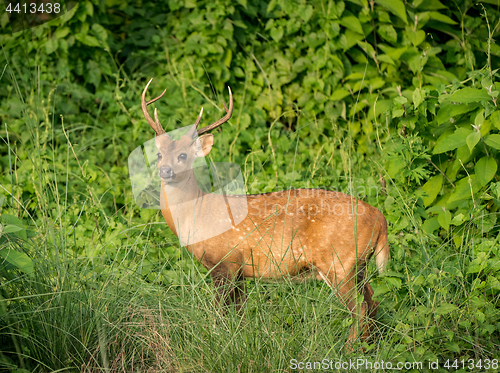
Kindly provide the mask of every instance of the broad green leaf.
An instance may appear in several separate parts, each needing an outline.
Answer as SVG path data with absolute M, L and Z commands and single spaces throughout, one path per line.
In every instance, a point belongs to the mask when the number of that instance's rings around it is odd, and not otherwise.
M 401 287 L 402 283 L 402 279 L 397 277 L 393 277 L 385 276 L 384 279 L 388 285 L 397 289 L 398 289 Z
M 481 126 L 484 122 L 484 109 L 483 109 L 479 111 L 475 118 L 474 123 L 476 127 Z
M 490 119 L 486 119 L 482 124 L 480 127 L 480 132 L 483 137 L 487 136 L 489 133 L 492 126 L 492 123 Z
M 88 46 L 95 47 L 100 46 L 100 44 L 98 40 L 94 37 L 89 35 L 75 35 L 75 38 L 81 42 L 82 43 Z
M 333 101 L 337 101 L 341 100 L 346 97 L 350 95 L 350 92 L 346 89 L 341 88 L 336 90 L 335 90 L 330 97 L 331 100 Z
M 442 103 L 440 108 L 437 114 L 437 121 L 439 125 L 445 122 L 458 115 L 469 112 L 477 108 L 479 105 L 475 103 L 467 104 L 466 103 L 460 104 L 456 104 L 446 101 Z
M 103 42 L 106 42 L 108 35 L 107 30 L 101 25 L 97 23 L 94 23 L 91 28 L 94 34 L 97 38 Z
M 482 186 L 486 186 L 491 179 L 495 176 L 497 169 L 497 163 L 493 157 L 483 157 L 475 164 L 475 173 L 477 176 L 478 180 Z
M 368 82 L 371 89 L 375 90 L 380 88 L 386 84 L 386 80 L 380 77 L 376 77 L 376 78 L 369 79 Z
M 373 297 L 375 297 L 375 298 L 384 294 L 390 291 L 390 289 L 387 284 L 383 283 L 377 286 L 373 286 L 374 294 L 373 292 Z
M 273 27 L 270 32 L 271 37 L 272 37 L 275 42 L 279 42 L 282 38 L 283 37 L 284 31 L 282 27 L 276 27 L 278 28 Z
M 473 131 L 465 128 L 458 128 L 455 132 L 451 134 L 447 133 L 444 134 L 437 140 L 433 150 L 433 154 L 438 154 L 446 152 L 457 148 L 466 144 L 466 139 Z
M 487 145 L 492 147 L 498 150 L 500 150 L 500 135 L 498 134 L 494 134 L 490 135 L 485 138 L 485 142 Z
M 453 25 L 455 25 L 458 23 L 449 17 L 441 13 L 434 11 L 432 11 L 428 13 L 428 14 L 431 19 L 441 22 Z
M 438 220 L 438 217 L 434 217 L 430 219 L 426 219 L 422 225 L 422 230 L 428 234 L 432 234 L 435 231 L 440 227 L 440 224 Z
M 443 303 L 437 307 L 435 313 L 439 315 L 442 315 L 450 313 L 456 310 L 458 307 L 454 305 L 447 303 Z
M 425 91 L 420 89 L 421 88 L 416 88 L 413 93 L 413 98 L 414 108 L 417 109 L 418 107 L 423 101 L 425 97 Z
M 469 87 L 467 87 L 458 90 L 445 99 L 448 101 L 455 102 L 463 102 L 467 103 L 470 102 L 487 101 L 491 100 L 491 98 L 486 90 L 482 89 L 478 89 Z
M 460 213 L 459 214 L 454 216 L 451 222 L 451 224 L 456 225 L 456 226 L 460 225 L 465 221 L 465 217 L 464 214 Z
M 465 146 L 458 147 L 456 153 L 456 159 L 460 160 L 461 162 L 465 164 L 467 162 L 468 162 L 471 156 L 471 152 L 468 146 L 464 145 Z
M 226 49 L 225 57 L 224 58 L 224 62 L 225 66 L 229 68 L 231 64 L 232 58 L 232 50 L 230 49 Z
M 363 50 L 367 55 L 371 57 L 375 55 L 375 51 L 372 45 L 366 42 L 362 41 L 358 41 L 357 43 Z
M 394 102 L 397 106 L 397 104 L 404 105 L 406 102 L 407 104 L 408 99 L 404 96 L 397 96 L 394 98 Z
M 88 15 L 93 16 L 94 12 L 94 8 L 92 3 L 89 1 L 85 1 L 84 4 L 86 11 Z
M 45 50 L 47 54 L 50 54 L 56 51 L 58 47 L 58 43 L 57 39 L 51 38 L 49 38 L 45 44 Z
M 359 34 L 364 35 L 363 29 L 361 24 L 359 20 L 355 15 L 348 11 L 345 11 L 341 19 L 340 20 L 340 24 L 348 29 L 349 29 L 354 32 Z
M 498 111 L 493 112 L 491 115 L 490 119 L 493 125 L 498 129 L 500 129 L 500 111 L 496 110 Z
M 390 42 L 391 43 L 396 43 L 397 41 L 397 33 L 393 26 L 389 24 L 384 24 L 379 26 L 377 30 L 379 35 L 384 39 Z
M 34 268 L 32 260 L 24 253 L 15 251 L 11 249 L 4 248 L 0 250 L 0 257 L 4 260 L 9 263 L 23 272 L 28 273 L 28 274 L 33 272 Z
M 355 45 L 356 45 L 358 41 L 363 40 L 365 37 L 361 34 L 348 29 L 347 29 L 344 35 L 346 40 L 346 45 L 345 43 L 346 50 L 351 48 Z M 341 48 L 344 48 L 343 44 Z
M 446 230 L 448 230 L 452 219 L 451 216 L 451 212 L 447 210 L 442 210 L 438 215 L 438 221 L 441 226 L 442 227 Z
M 102 77 L 101 71 L 99 67 L 99 64 L 92 60 L 89 60 L 87 64 L 87 69 L 86 80 L 90 83 L 94 84 L 97 88 L 101 80 L 101 75 Z
M 445 343 L 446 350 L 447 349 L 458 354 L 461 352 L 461 349 L 458 343 L 453 341 L 449 341 Z
M 389 56 L 385 54 L 381 55 L 378 55 L 377 58 L 379 61 L 388 63 L 394 66 L 396 66 L 396 65 L 392 58 Z
M 402 109 L 396 109 L 392 111 L 394 112 L 393 113 L 392 118 L 397 118 L 403 116 L 404 112 L 404 110 Z
M 2 234 L 18 232 L 23 230 L 24 228 L 14 225 L 5 225 L 2 230 L 1 232 Z
M 479 141 L 481 137 L 481 135 L 479 131 L 475 130 L 467 136 L 466 141 L 468 147 L 470 151 L 471 152 Z
M 429 206 L 435 199 L 441 190 L 443 182 L 443 174 L 438 174 L 433 177 L 426 182 L 421 188 L 426 194 L 422 193 L 421 196 L 425 207 Z
M 381 44 L 377 45 L 389 56 L 394 60 L 398 60 L 401 56 L 403 54 L 408 50 L 408 47 L 397 48 L 393 48 L 387 45 Z
M 307 5 L 301 13 L 301 17 L 304 23 L 307 23 L 313 15 L 314 11 L 313 7 L 311 5 Z
M 407 30 L 406 28 L 408 38 L 415 47 L 419 45 L 423 42 L 425 41 L 426 34 L 424 30 L 419 30 L 413 31 L 412 27 L 411 26 L 407 26 Z
M 18 230 L 9 232 L 15 234 L 13 235 L 22 239 L 26 240 L 27 238 L 26 230 L 23 223 L 20 219 L 15 216 L 8 214 L 2 214 L 0 217 L 1 221 L 4 225 L 4 228 L 9 225 L 16 226 L 22 229 Z
M 368 7 L 368 3 L 367 0 L 347 0 L 350 2 L 366 8 Z
M 475 193 L 481 189 L 481 185 L 477 179 L 477 177 L 474 173 L 473 175 L 464 177 L 459 181 L 456 184 L 455 188 L 446 202 L 447 205 L 457 201 L 470 199 L 473 193 Z
M 392 159 L 389 163 L 387 170 L 388 173 L 391 178 L 395 178 L 396 176 L 399 172 L 405 165 L 405 160 L 401 158 L 397 158 L 393 160 Z
M 421 10 L 434 10 L 444 9 L 448 8 L 444 5 L 438 0 L 425 0 L 421 2 L 416 6 Z
M 376 3 L 389 10 L 389 11 L 403 20 L 405 24 L 408 24 L 407 20 L 406 11 L 404 3 L 400 0 L 376 0 Z
M 378 100 L 374 105 L 373 110 L 370 110 L 370 116 L 372 113 L 376 117 L 383 113 L 390 111 L 392 104 L 391 100 Z M 372 112 L 375 111 L 375 113 Z
M 71 30 L 69 27 L 64 27 L 62 28 L 58 28 L 55 32 L 54 34 L 57 39 L 63 38 L 69 34 Z

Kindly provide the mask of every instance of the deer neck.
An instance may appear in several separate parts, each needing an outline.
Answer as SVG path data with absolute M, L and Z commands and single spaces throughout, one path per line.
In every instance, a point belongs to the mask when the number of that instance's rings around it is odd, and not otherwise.
M 202 191 L 199 187 L 195 177 L 194 172 L 191 171 L 186 179 L 178 183 L 172 184 L 161 181 L 161 208 L 163 216 L 171 230 L 179 237 L 177 228 L 182 227 L 186 220 L 190 221 L 197 208 L 197 206 L 201 204 L 206 193 Z

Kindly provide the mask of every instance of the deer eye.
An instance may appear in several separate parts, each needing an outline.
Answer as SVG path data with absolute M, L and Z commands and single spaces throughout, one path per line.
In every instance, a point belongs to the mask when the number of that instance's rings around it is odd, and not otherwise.
M 158 160 L 159 159 L 163 158 L 162 157 L 161 153 L 157 153 Z
M 178 156 L 178 161 L 181 162 L 185 162 L 187 158 L 187 154 L 185 153 L 183 153 Z

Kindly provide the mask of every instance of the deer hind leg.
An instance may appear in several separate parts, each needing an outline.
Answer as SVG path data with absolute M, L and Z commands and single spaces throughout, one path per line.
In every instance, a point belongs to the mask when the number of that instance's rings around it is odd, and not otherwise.
M 375 325 L 375 321 L 379 304 L 380 303 L 372 299 L 374 292 L 370 284 L 366 282 L 363 288 L 364 301 L 366 302 L 367 306 L 367 315 L 369 319 L 367 321 L 367 325 L 362 337 L 366 341 L 371 335 Z
M 357 298 L 356 279 L 352 278 L 347 281 L 343 281 L 339 284 L 337 286 L 338 295 L 342 302 L 344 303 L 351 313 L 353 320 L 346 346 L 348 351 L 352 351 L 352 345 L 358 338 L 360 331 L 363 331 L 365 321 L 365 317 L 367 313 L 367 302 L 363 299 L 361 304 L 358 303 Z
M 337 295 L 350 312 L 354 322 L 351 327 L 346 346 L 347 353 L 352 351 L 352 344 L 358 339 L 359 331 L 363 331 L 366 315 L 371 316 L 374 310 L 376 314 L 376 308 L 379 303 L 375 304 L 371 297 L 373 291 L 370 286 L 369 291 L 363 292 L 364 298 L 361 304 L 358 304 L 357 299 L 357 280 L 364 277 L 364 271 L 362 270 L 358 272 L 358 276 L 346 276 L 344 279 L 337 281 L 334 273 L 318 270 L 321 276 L 333 290 L 337 290 Z M 363 340 L 366 333 L 362 333 Z M 324 275 L 328 272 L 328 276 Z

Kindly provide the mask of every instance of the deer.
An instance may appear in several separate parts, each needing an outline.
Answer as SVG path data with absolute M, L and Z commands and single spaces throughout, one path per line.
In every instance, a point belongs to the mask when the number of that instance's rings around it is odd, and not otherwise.
M 332 288 L 356 321 L 351 326 L 346 344 L 348 352 L 361 333 L 362 340 L 367 340 L 371 335 L 379 303 L 373 299 L 374 292 L 366 278 L 366 269 L 371 257 L 375 255 L 378 272 L 383 274 L 390 257 L 386 219 L 378 209 L 362 201 L 340 192 L 317 189 L 293 189 L 286 191 L 244 195 L 219 195 L 201 190 L 196 181 L 192 166 L 195 159 L 209 155 L 214 143 L 214 134 L 208 133 L 231 119 L 233 108 L 233 96 L 229 87 L 229 108 L 223 103 L 226 114 L 214 123 L 198 129 L 203 113 L 203 108 L 190 130 L 178 140 L 171 139 L 161 125 L 156 108 L 152 119 L 146 107 L 165 95 L 166 89 L 157 97 L 146 102 L 146 94 L 152 78 L 145 87 L 141 97 L 141 107 L 146 121 L 155 132 L 155 144 L 158 150 L 158 171 L 161 182 L 161 212 L 168 226 L 188 250 L 209 272 L 216 290 L 216 302 L 225 305 L 231 302 L 240 307 L 245 299 L 245 279 L 258 278 L 266 280 L 292 278 L 308 273 Z M 361 305 L 357 299 L 358 288 L 362 294 Z M 226 229 L 217 229 L 224 224 Z

